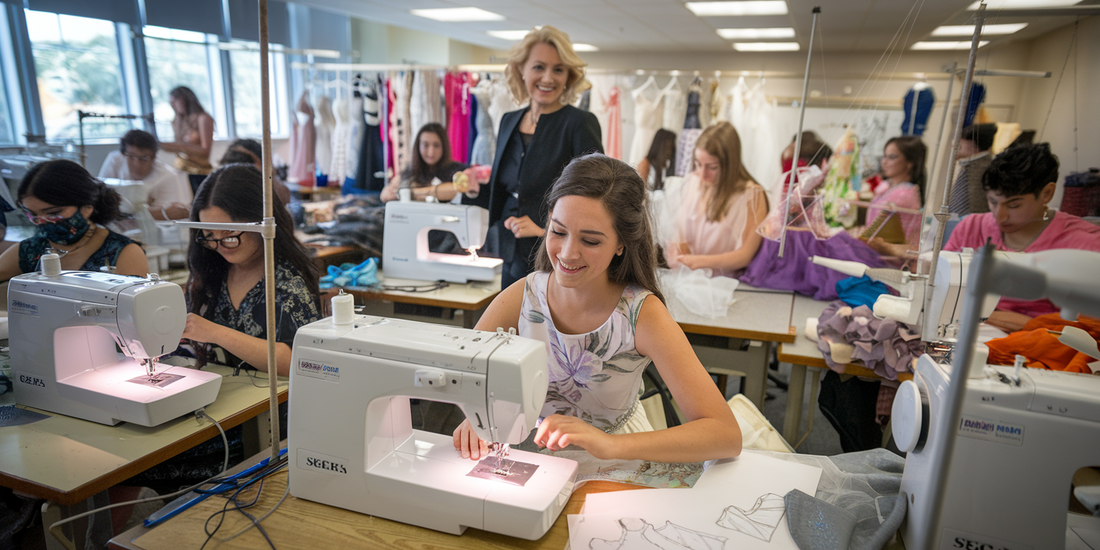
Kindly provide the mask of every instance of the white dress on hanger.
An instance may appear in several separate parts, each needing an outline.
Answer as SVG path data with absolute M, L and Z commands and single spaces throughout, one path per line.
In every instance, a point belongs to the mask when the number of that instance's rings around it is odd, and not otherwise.
M 440 80 L 436 70 L 422 70 L 416 71 L 413 83 L 410 102 L 410 119 L 409 134 L 412 140 L 424 125 L 430 122 L 443 123 L 442 109 L 440 89 Z
M 650 76 L 642 86 L 632 91 L 631 94 L 634 101 L 634 131 L 631 147 L 627 162 L 635 167 L 647 154 L 655 133 L 661 126 L 664 116 L 661 91 L 658 89 L 654 77 Z M 651 87 L 656 96 L 653 100 L 646 96 L 646 91 Z
M 316 139 L 315 160 L 318 173 L 329 175 L 331 169 L 332 151 L 332 137 L 336 122 L 332 110 L 332 100 L 326 95 L 320 95 L 316 102 L 315 109 L 317 116 L 315 121 Z
M 787 144 L 781 140 L 786 139 L 777 132 L 776 111 L 775 99 L 768 99 L 762 82 L 752 86 L 745 99 L 745 114 L 744 129 L 738 128 L 742 144 L 742 158 L 744 164 L 756 181 L 769 185 L 778 180 L 781 172 L 780 157 Z M 770 197 L 777 194 L 774 189 L 766 189 Z M 775 206 L 773 200 L 770 206 Z
M 745 101 L 749 88 L 743 76 L 739 76 L 736 84 L 731 88 L 729 101 L 727 106 L 728 110 L 728 119 L 740 133 L 745 126 L 746 122 L 746 114 Z
M 680 87 L 676 76 L 673 76 L 668 84 L 662 91 L 663 103 L 663 121 L 662 128 L 672 131 L 679 134 L 683 128 L 686 110 L 686 100 L 684 92 Z
M 363 115 L 363 98 L 360 96 L 354 96 L 349 100 L 347 120 L 348 125 L 347 136 L 347 153 L 346 161 L 345 178 L 349 178 L 354 179 L 357 175 L 361 142 L 363 135 L 364 120 Z M 343 184 L 343 180 L 337 183 Z
M 349 111 L 349 98 L 337 98 L 333 103 L 332 107 L 335 124 L 332 132 L 331 141 L 332 154 L 329 181 L 338 186 L 343 183 L 346 173 L 348 155 Z
M 500 79 L 495 79 L 491 84 L 491 98 L 487 104 L 487 108 L 492 121 L 492 126 L 495 140 L 498 134 L 503 115 L 517 109 L 521 106 L 515 102 L 506 84 Z

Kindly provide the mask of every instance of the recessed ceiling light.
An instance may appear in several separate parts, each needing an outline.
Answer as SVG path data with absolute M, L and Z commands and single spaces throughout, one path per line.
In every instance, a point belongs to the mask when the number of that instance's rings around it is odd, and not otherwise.
M 515 41 L 522 40 L 531 30 L 494 30 L 492 31 L 487 31 L 487 34 L 494 37 L 506 40 Z
M 799 51 L 799 44 L 796 42 L 756 42 L 752 43 L 733 43 L 734 50 L 745 52 L 783 51 Z
M 573 49 L 578 52 L 594 52 L 599 50 L 599 48 L 595 46 L 590 44 L 580 43 L 573 43 Z
M 986 0 L 987 10 L 1013 9 L 1041 8 L 1063 6 L 1070 6 L 1078 4 L 1081 0 Z M 967 8 L 970 11 L 977 11 L 983 0 L 976 1 Z
M 937 28 L 932 32 L 932 36 L 973 36 L 975 25 L 945 25 Z M 1014 24 L 997 24 L 983 25 L 982 30 L 982 35 L 1005 35 L 1012 34 L 1021 30 L 1027 26 L 1027 23 L 1018 23 Z
M 465 7 L 463 8 L 427 9 L 416 9 L 410 10 L 413 15 L 415 15 L 440 21 L 451 22 L 488 21 L 505 20 L 504 16 L 477 8 L 471 7 Z
M 795 37 L 795 29 L 788 27 L 786 28 L 726 28 L 717 30 L 717 34 L 723 38 L 728 39 L 768 39 L 791 38 Z
M 971 47 L 971 41 L 923 41 L 913 44 L 911 50 L 969 50 Z M 988 41 L 979 41 L 979 47 L 983 47 L 988 44 Z
M 718 16 L 741 16 L 764 15 L 788 15 L 787 3 L 783 0 L 745 0 L 740 1 L 692 2 L 687 2 L 686 7 L 696 15 L 701 17 Z

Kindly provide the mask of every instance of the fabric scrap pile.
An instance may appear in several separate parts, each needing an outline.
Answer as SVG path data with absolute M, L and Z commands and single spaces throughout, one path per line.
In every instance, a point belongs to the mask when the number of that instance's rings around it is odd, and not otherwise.
M 912 372 L 911 362 L 923 352 L 919 329 L 892 319 L 877 319 L 868 306 L 850 307 L 840 300 L 828 305 L 819 318 L 818 329 L 818 347 L 830 369 L 843 374 L 847 362 L 860 361 L 879 376 L 888 380 L 896 380 L 899 372 Z
M 345 263 L 339 266 L 327 266 L 328 274 L 320 278 L 319 288 L 324 290 L 336 287 L 365 287 L 379 284 L 378 269 L 378 257 L 372 257 L 359 264 Z

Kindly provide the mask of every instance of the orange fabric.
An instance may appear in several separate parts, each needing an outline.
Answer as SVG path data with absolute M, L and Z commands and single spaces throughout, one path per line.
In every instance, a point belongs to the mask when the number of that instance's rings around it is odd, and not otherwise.
M 986 344 L 990 350 L 988 363 L 998 365 L 1012 365 L 1016 354 L 1025 356 L 1028 360 L 1027 367 L 1089 374 L 1093 371 L 1086 365 L 1093 359 L 1060 342 L 1057 334 L 1050 334 L 1050 330 L 1059 331 L 1066 326 L 1073 326 L 1086 331 L 1095 339 L 1100 340 L 1100 319 L 1081 315 L 1077 322 L 1066 321 L 1055 313 L 1038 316 L 1029 321 L 1021 331 L 1013 333 L 1003 338 L 991 340 Z

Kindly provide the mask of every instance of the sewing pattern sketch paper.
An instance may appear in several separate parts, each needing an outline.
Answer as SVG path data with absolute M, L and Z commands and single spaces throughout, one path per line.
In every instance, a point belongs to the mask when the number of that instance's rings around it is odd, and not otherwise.
M 709 466 L 692 489 L 648 489 L 591 494 L 587 496 L 583 515 L 569 515 L 568 520 L 571 549 L 605 550 L 659 548 L 663 550 L 727 550 L 797 548 L 788 531 L 782 496 L 796 488 L 808 494 L 815 494 L 821 472 L 819 468 L 773 458 L 746 450 L 739 458 L 719 462 Z

